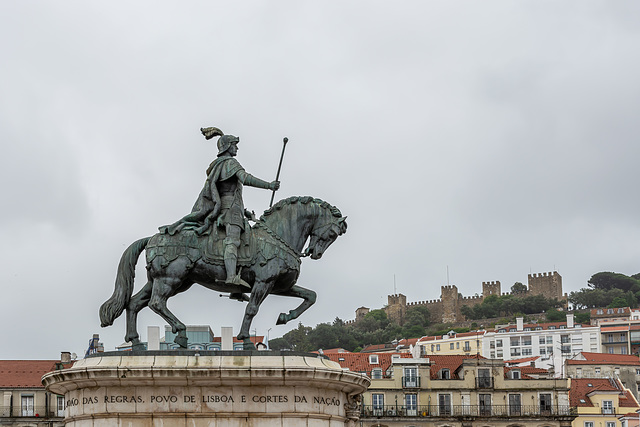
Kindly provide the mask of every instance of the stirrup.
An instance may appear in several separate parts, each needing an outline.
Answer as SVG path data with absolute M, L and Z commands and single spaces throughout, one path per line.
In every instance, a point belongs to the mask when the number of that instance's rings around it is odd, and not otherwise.
M 251 286 L 241 278 L 240 274 L 238 274 L 232 278 L 227 279 L 224 283 L 240 286 L 250 291 L 251 290 Z

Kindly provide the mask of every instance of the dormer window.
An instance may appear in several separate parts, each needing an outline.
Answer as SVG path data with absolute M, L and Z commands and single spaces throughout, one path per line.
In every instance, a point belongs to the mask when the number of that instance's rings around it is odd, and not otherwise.
M 440 375 L 440 379 L 450 379 L 450 370 L 446 368 L 442 369 L 441 368 Z
M 598 309 L 597 312 L 597 314 L 603 314 L 603 310 L 602 309 Z
M 378 359 L 378 355 L 370 355 L 369 358 L 369 363 L 372 364 L 377 364 L 379 363 Z
M 516 369 L 515 369 L 511 371 L 511 378 L 514 379 L 521 379 L 521 374 L 520 370 Z
M 610 308 L 608 309 L 607 310 L 607 314 L 613 314 L 614 312 L 615 311 L 611 308 Z
M 624 313 L 624 309 L 622 308 L 618 308 L 618 313 Z
M 371 378 L 374 379 L 382 379 L 382 369 L 380 368 L 373 368 L 371 372 Z

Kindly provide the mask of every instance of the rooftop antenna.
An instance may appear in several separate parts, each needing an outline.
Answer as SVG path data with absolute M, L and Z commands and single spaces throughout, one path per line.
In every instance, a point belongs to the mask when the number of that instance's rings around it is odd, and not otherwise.
M 449 285 L 450 284 L 449 279 L 449 268 L 447 264 L 446 268 L 447 280 L 447 285 Z
M 396 281 L 396 277 L 394 273 L 393 277 L 394 281 L 394 295 L 397 294 Z

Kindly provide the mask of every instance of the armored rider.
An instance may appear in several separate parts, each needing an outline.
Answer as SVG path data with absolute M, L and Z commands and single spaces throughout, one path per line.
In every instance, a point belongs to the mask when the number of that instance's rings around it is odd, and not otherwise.
M 238 285 L 250 289 L 249 285 L 240 278 L 240 274 L 236 274 L 238 251 L 241 241 L 241 233 L 245 230 L 246 224 L 245 215 L 251 218 L 249 212 L 245 210 L 242 197 L 242 189 L 243 185 L 275 191 L 280 187 L 279 181 L 266 182 L 246 172 L 235 158 L 237 154 L 239 138 L 232 135 L 225 135 L 220 129 L 213 127 L 201 128 L 202 135 L 208 140 L 216 136 L 220 136 L 217 143 L 218 151 L 217 157 L 210 165 L 207 170 L 207 180 L 191 212 L 176 223 L 160 228 L 161 232 L 173 235 L 186 226 L 193 228 L 198 235 L 209 234 L 213 226 L 226 229 L 226 236 L 224 240 L 224 262 L 227 276 L 226 283 Z

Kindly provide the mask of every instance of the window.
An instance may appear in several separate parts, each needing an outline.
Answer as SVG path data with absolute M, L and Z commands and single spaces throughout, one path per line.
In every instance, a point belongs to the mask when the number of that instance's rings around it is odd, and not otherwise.
M 442 416 L 447 416 L 451 415 L 451 395 L 449 394 L 439 394 L 438 397 L 438 403 L 439 415 Z
M 539 344 L 544 344 L 546 343 L 546 339 L 545 336 L 539 336 Z
M 450 379 L 450 370 L 446 368 L 442 368 L 440 372 L 440 378 L 443 379 Z
M 409 416 L 416 416 L 417 414 L 417 395 L 415 394 L 406 394 L 405 397 L 405 401 L 406 415 Z
M 540 347 L 539 351 L 540 353 L 540 355 L 545 355 L 546 353 L 546 349 L 544 347 Z
M 496 347 L 501 348 L 503 346 L 502 339 L 497 339 L 496 342 Z M 466 345 L 468 342 L 468 341 L 464 344 Z
M 595 370 L 595 374 L 598 375 L 601 373 L 601 369 L 600 367 L 596 367 Z
M 614 422 L 607 422 L 606 425 L 606 427 L 616 427 L 616 423 Z
M 450 343 L 450 350 L 454 350 L 455 346 L 454 347 L 454 343 Z
M 34 416 L 34 396 L 32 395 L 22 395 L 21 398 L 21 410 L 22 416 Z
M 523 336 L 522 345 L 525 346 L 530 346 L 532 342 L 531 337 L 532 336 L 525 336 L 524 338 Z
M 459 349 L 460 347 L 460 342 L 457 342 L 456 344 L 456 348 Z
M 520 350 L 519 348 L 511 348 L 511 356 L 519 356 L 521 355 Z
M 565 345 L 561 346 L 561 351 L 564 355 L 565 354 L 571 353 L 571 346 L 569 345 Z
M 510 327 L 509 332 L 515 332 L 518 330 L 515 328 L 511 328 Z
M 497 358 L 503 358 L 503 353 L 500 349 L 498 352 L 497 350 Z
M 517 416 L 521 415 L 521 395 L 519 394 L 509 394 L 509 415 L 513 416 Z
M 614 354 L 615 353 L 615 349 L 613 347 L 609 347 L 608 349 L 608 353 L 610 354 Z
M 561 343 L 563 344 L 568 343 L 570 342 L 570 338 L 569 335 L 562 335 L 561 338 Z
M 384 394 L 377 393 L 373 393 L 372 396 L 372 407 L 374 416 L 382 416 L 384 412 Z
M 581 378 L 582 376 L 582 368 L 576 368 L 576 378 Z
M 618 311 L 616 312 L 620 313 L 624 313 L 624 309 L 622 308 L 618 308 Z
M 372 364 L 377 364 L 379 363 L 378 359 L 378 355 L 370 355 L 369 358 L 369 363 Z
M 607 310 L 607 314 L 613 314 L 614 312 L 615 311 L 611 308 L 610 308 L 608 309 Z
M 591 421 L 585 421 L 584 423 L 584 427 L 594 427 L 594 423 Z
M 57 405 L 57 414 L 55 414 L 59 417 L 64 417 L 65 415 L 65 403 L 64 396 L 57 396 L 57 401 L 56 399 Z
M 597 312 L 597 314 L 603 314 L 603 310 L 602 309 L 598 309 Z
M 613 414 L 614 412 L 613 405 L 613 401 L 609 400 L 603 400 L 602 403 L 602 413 L 605 414 Z
M 403 386 L 406 387 L 418 387 L 419 385 L 418 377 L 417 372 L 417 368 L 415 367 L 405 367 L 404 369 L 404 373 Z
M 374 379 L 382 379 L 383 376 L 381 368 L 373 368 L 371 372 L 371 378 Z
M 434 352 L 435 345 L 433 343 L 431 346 L 431 352 Z
M 636 375 L 640 375 L 640 369 L 636 369 Z
M 506 329 L 499 329 L 498 332 L 501 333 L 505 333 L 506 331 Z
M 540 326 L 538 326 L 534 329 L 537 331 L 544 329 Z
M 440 344 L 437 344 L 436 347 L 436 351 L 440 351 Z
M 525 356 L 531 356 L 532 354 L 532 349 L 530 348 L 522 348 L 522 355 Z
M 518 337 L 512 337 L 510 340 L 510 344 L 512 347 L 521 345 L 520 344 L 520 338 Z
M 621 354 L 627 354 L 627 347 L 622 347 L 621 350 Z
M 470 342 L 469 341 L 465 341 L 464 346 L 464 350 L 465 352 L 469 352 L 471 350 L 470 346 Z M 494 343 L 492 340 L 491 344 L 493 345 Z
M 526 327 L 522 330 L 527 331 L 531 331 L 532 330 L 531 327 Z
M 480 388 L 491 388 L 492 386 L 492 382 L 491 373 L 490 369 L 478 369 L 477 387 Z
M 479 394 L 479 412 L 481 416 L 490 416 L 491 414 L 491 394 Z
M 520 370 L 516 369 L 515 369 L 511 371 L 511 378 L 514 379 L 521 379 L 521 374 Z
M 540 409 L 541 415 L 550 415 L 550 414 L 552 407 L 551 398 L 551 394 L 547 393 L 542 393 L 539 395 L 540 403 Z
M 548 330 L 549 328 L 549 330 L 553 330 L 557 329 L 556 326 L 549 326 Z

